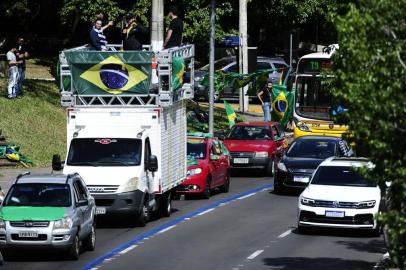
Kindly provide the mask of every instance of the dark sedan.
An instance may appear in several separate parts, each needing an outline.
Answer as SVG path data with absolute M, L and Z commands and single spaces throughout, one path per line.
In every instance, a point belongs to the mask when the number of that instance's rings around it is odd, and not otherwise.
M 352 150 L 348 145 L 346 141 L 341 138 L 322 136 L 307 136 L 305 137 L 300 137 L 291 144 L 287 151 L 276 165 L 274 180 L 274 189 L 275 193 L 282 193 L 289 188 L 304 189 L 310 181 L 313 173 L 320 163 L 327 158 L 333 156 L 342 157 L 355 156 Z

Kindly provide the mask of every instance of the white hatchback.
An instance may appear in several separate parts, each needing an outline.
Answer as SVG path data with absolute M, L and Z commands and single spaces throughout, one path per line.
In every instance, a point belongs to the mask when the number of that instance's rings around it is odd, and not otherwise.
M 381 191 L 377 185 L 365 179 L 357 173 L 355 168 L 364 167 L 372 168 L 373 165 L 368 160 L 361 158 L 339 158 L 333 157 L 327 159 L 321 163 L 313 175 L 309 184 L 299 197 L 298 208 L 298 231 L 303 232 L 310 227 L 347 228 L 368 229 L 379 235 L 379 229 L 375 217 L 378 213 L 381 200 Z

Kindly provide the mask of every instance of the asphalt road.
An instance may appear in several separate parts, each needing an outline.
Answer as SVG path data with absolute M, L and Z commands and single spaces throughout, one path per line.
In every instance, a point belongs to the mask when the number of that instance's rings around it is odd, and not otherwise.
M 191 269 L 195 270 L 204 269 L 238 270 L 255 269 L 372 269 L 385 251 L 382 238 L 371 238 L 368 234 L 355 231 L 315 231 L 307 235 L 300 235 L 295 232 L 297 195 L 281 196 L 272 193 L 272 179 L 264 176 L 253 177 L 241 175 L 239 171 L 232 179 L 230 192 L 216 194 L 209 200 L 198 199 L 174 201 L 174 212 L 170 218 L 163 218 L 152 221 L 144 228 L 134 228 L 127 224 L 125 219 L 118 221 L 104 221 L 97 230 L 97 246 L 95 252 L 84 252 L 78 261 L 66 261 L 63 256 L 42 252 L 35 253 L 29 252 L 17 253 L 7 259 L 2 269 L 42 269 L 115 269 L 172 269 Z

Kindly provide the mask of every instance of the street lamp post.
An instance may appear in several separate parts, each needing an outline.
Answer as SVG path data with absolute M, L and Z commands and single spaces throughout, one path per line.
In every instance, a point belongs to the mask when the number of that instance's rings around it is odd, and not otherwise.
M 216 13 L 215 8 L 216 2 L 215 0 L 211 0 L 211 8 L 210 25 L 211 29 L 210 34 L 210 49 L 209 66 L 210 64 L 209 71 L 209 133 L 213 134 L 214 130 L 214 75 L 215 41 L 215 19 Z

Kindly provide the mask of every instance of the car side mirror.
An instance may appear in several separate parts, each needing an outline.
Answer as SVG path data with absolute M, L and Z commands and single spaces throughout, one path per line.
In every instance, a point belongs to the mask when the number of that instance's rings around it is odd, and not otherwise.
M 85 200 L 81 200 L 76 203 L 76 207 L 86 206 L 90 203 L 89 202 L 86 198 Z
M 60 155 L 56 154 L 54 154 L 52 158 L 52 169 L 55 171 L 61 171 L 63 168 L 63 166 Z
M 219 155 L 215 155 L 211 154 L 210 156 L 210 160 L 215 161 L 219 160 L 220 158 L 220 156 Z
M 151 155 L 149 158 L 148 165 L 148 170 L 152 172 L 156 172 L 158 169 L 158 161 L 156 156 L 155 155 Z

